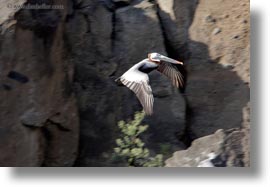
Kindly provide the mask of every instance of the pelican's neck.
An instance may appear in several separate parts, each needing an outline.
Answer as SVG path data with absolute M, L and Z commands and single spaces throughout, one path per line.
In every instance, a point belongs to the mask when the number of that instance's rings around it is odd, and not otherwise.
M 158 65 L 156 63 L 151 61 L 147 58 L 139 62 L 129 69 L 129 71 L 138 70 L 141 68 L 141 67 L 146 65 L 148 67 L 155 67 Z
M 138 69 L 145 64 L 149 62 L 149 60 L 147 59 L 145 59 L 141 61 L 133 66 L 131 69 Z

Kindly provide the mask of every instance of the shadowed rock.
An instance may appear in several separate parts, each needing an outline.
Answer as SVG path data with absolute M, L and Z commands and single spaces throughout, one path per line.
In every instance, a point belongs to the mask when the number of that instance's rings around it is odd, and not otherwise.
M 7 76 L 8 78 L 13 79 L 21 83 L 27 83 L 29 81 L 28 77 L 18 72 L 14 71 L 10 71 Z
M 2 98 L 0 104 L 0 152 L 5 154 L 0 154 L 0 166 L 72 166 L 77 155 L 79 131 L 79 123 L 75 98 L 71 88 L 73 77 L 73 67 L 65 59 L 65 49 L 63 43 L 63 32 L 64 26 L 63 22 L 54 11 L 23 10 L 19 10 L 15 17 L 21 16 L 16 25 L 11 26 L 7 32 L 0 36 L 0 85 L 7 83 L 12 85 L 12 89 L 8 91 L 0 91 L 0 98 Z M 50 123 L 56 119 L 55 114 L 58 114 L 59 124 Z M 66 13 L 64 9 L 58 12 L 61 14 L 60 18 L 65 17 Z M 50 23 L 47 18 L 58 21 L 52 23 L 53 29 L 50 29 Z M 69 129 L 69 132 L 60 128 Z
M 117 124 L 118 120 L 127 120 L 133 116 L 134 112 L 142 109 L 134 94 L 127 87 L 120 88 L 114 83 L 114 79 L 122 74 L 134 64 L 147 57 L 148 52 L 158 52 L 184 62 L 189 74 L 186 83 L 186 89 L 183 95 L 171 85 L 170 81 L 156 72 L 150 73 L 150 81 L 155 99 L 153 116 L 145 118 L 144 122 L 150 126 L 142 138 L 152 153 L 163 153 L 167 159 L 173 152 L 187 148 L 195 138 L 206 136 L 206 138 L 195 140 L 189 149 L 180 154 L 189 159 L 188 164 L 182 161 L 170 162 L 171 166 L 194 165 L 235 166 L 248 166 L 249 160 L 249 94 L 249 21 L 243 22 L 248 16 L 248 5 L 238 6 L 238 1 L 227 3 L 220 0 L 199 0 L 170 0 L 166 1 L 160 0 L 152 1 L 144 0 L 122 1 L 98 0 L 62 0 L 64 10 L 21 10 L 16 13 L 15 19 L 6 20 L 1 24 L 0 47 L 0 98 L 5 98 L 0 101 L 0 152 L 6 153 L 0 155 L 0 166 L 72 166 L 76 158 L 75 166 L 118 166 L 122 163 L 115 163 L 111 158 L 116 139 L 119 135 Z M 203 149 L 210 151 L 206 146 L 207 144 L 215 150 L 215 158 L 203 153 Z M 232 6 L 238 8 L 242 14 L 236 16 L 234 12 L 226 13 L 232 10 Z M 212 35 L 214 28 L 219 28 L 223 31 Z M 199 155 L 203 157 L 198 159 L 188 153 Z M 14 71 L 18 72 L 8 77 L 9 72 Z M 193 145 L 200 145 L 195 151 Z M 27 3 L 35 3 L 38 1 L 32 0 Z M 172 160 L 182 159 L 174 156 Z M 219 128 L 224 130 L 215 133 Z M 11 13 L 5 13 L 5 18 Z M 56 1 L 45 1 L 51 3 Z M 13 154 L 15 149 L 17 154 Z

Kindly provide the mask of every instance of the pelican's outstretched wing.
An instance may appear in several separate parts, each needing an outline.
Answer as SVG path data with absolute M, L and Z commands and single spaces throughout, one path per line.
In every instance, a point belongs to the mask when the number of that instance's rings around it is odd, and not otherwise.
M 142 105 L 146 114 L 150 116 L 153 112 L 153 104 L 154 100 L 151 87 L 150 87 L 149 83 L 149 79 L 148 75 L 137 70 L 133 69 L 134 70 L 128 71 L 123 75 L 120 77 L 120 81 L 127 87 L 134 92 Z
M 183 76 L 179 70 L 173 64 L 162 61 L 161 61 L 157 69 L 160 72 L 169 78 L 172 82 L 175 87 L 179 88 L 184 86 L 184 81 Z

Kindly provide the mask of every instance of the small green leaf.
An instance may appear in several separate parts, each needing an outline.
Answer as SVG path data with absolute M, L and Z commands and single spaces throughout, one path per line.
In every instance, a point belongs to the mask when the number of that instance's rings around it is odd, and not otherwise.
M 149 150 L 146 148 L 145 148 L 143 153 L 144 155 L 144 157 L 148 157 L 149 155 Z
M 117 147 L 118 148 L 114 148 L 115 153 L 120 153 L 121 149 Z
M 127 135 L 132 136 L 134 136 L 136 133 L 136 127 L 134 126 L 128 126 L 127 131 Z
M 116 144 L 119 146 L 123 146 L 123 141 L 120 139 L 116 139 Z
M 125 122 L 121 120 L 121 121 L 118 122 L 118 125 L 120 129 L 124 128 Z
M 122 149 L 122 154 L 127 156 L 128 154 L 129 156 L 130 150 L 128 149 L 124 149 L 123 151 Z
M 139 134 L 147 130 L 148 126 L 149 125 L 142 125 L 140 126 L 139 127 L 139 132 L 138 130 Z
M 131 154 L 136 157 L 137 157 L 142 153 L 142 149 L 140 148 L 134 148 L 131 150 Z
M 128 161 L 130 163 L 132 163 L 134 159 L 133 158 L 129 158 Z

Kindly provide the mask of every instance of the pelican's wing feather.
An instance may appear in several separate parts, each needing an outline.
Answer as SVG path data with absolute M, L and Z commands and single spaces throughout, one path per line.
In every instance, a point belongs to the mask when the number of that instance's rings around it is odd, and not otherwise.
M 143 107 L 145 112 L 147 115 L 151 115 L 153 112 L 153 108 L 154 98 L 152 92 L 152 90 L 149 84 L 149 79 L 147 74 L 141 72 L 134 70 L 136 71 L 129 71 L 124 74 L 120 79 L 123 84 L 135 93 L 140 102 Z
M 178 67 L 176 67 L 170 63 L 169 63 L 162 61 L 161 62 L 158 67 L 157 70 L 169 78 L 172 82 L 175 87 L 180 88 L 178 87 L 183 87 L 184 83 L 183 75 L 181 73 L 177 68 Z

